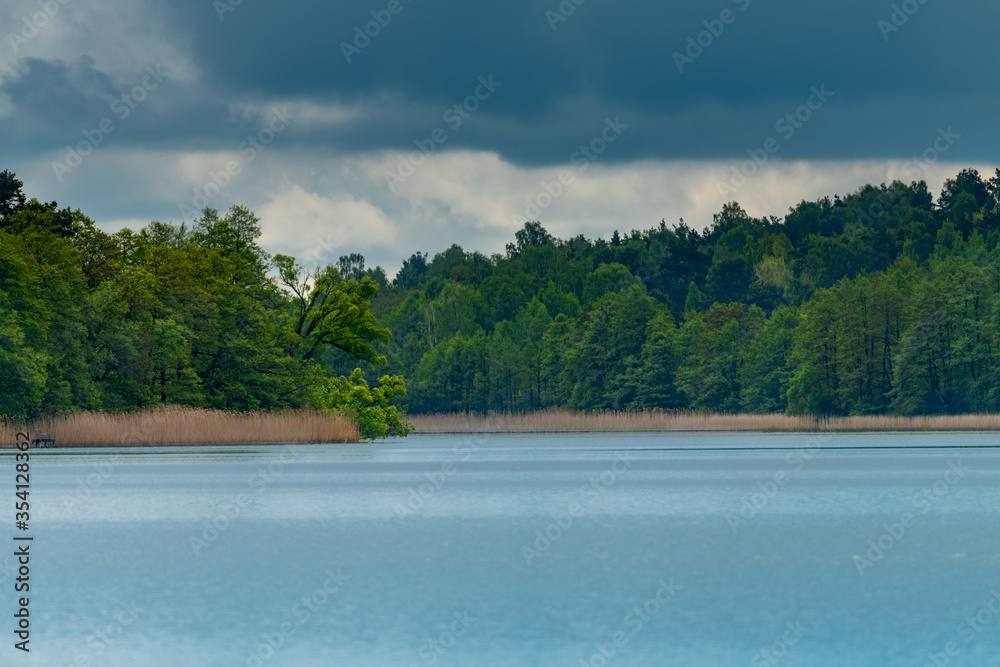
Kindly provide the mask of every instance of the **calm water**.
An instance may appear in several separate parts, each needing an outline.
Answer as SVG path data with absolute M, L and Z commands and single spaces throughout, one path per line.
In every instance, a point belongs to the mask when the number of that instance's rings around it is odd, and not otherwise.
M 375 445 L 275 448 L 58 451 L 33 453 L 32 650 L 29 660 L 12 649 L 12 556 L 0 556 L 4 608 L 0 665 L 198 666 L 203 665 L 373 666 L 786 665 L 917 665 L 934 664 L 1000 666 L 1000 598 L 1000 450 L 986 449 L 1000 441 L 991 435 L 774 436 L 676 435 L 417 437 Z M 0 491 L 5 505 L 13 499 L 11 458 L 5 451 Z

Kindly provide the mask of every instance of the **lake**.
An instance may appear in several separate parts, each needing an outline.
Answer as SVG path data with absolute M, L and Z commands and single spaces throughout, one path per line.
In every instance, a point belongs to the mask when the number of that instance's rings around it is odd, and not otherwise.
M 1000 449 L 1000 436 L 983 434 L 600 435 L 416 436 L 369 445 L 32 451 L 31 659 L 13 648 L 13 547 L 0 560 L 4 607 L 2 665 L 199 666 L 455 666 L 846 665 L 1000 665 Z M 6 450 L 1 484 L 13 533 L 13 454 Z

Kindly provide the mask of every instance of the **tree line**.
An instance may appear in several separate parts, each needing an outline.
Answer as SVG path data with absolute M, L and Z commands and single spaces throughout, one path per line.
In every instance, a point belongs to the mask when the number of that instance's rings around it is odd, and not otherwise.
M 565 407 L 575 410 L 691 409 L 700 411 L 834 415 L 879 414 L 941 414 L 1000 410 L 1000 170 L 989 180 L 968 168 L 947 181 L 936 201 L 925 182 L 867 185 L 848 195 L 798 203 L 784 218 L 752 218 L 736 203 L 727 204 L 701 232 L 684 223 L 614 234 L 608 239 L 554 239 L 539 222 L 527 222 L 503 254 L 488 256 L 454 246 L 432 257 L 415 252 L 373 304 L 392 335 L 383 348 L 390 370 L 408 378 L 408 409 L 417 412 L 503 412 Z
M 487 255 L 454 245 L 432 257 L 415 251 L 392 279 L 357 253 L 341 257 L 335 265 L 307 273 L 292 257 L 266 254 L 258 245 L 259 219 L 239 205 L 223 214 L 207 208 L 190 226 L 152 222 L 140 231 L 103 232 L 82 212 L 26 198 L 14 174 L 0 173 L 0 414 L 19 417 L 83 409 L 127 409 L 164 403 L 244 410 L 307 406 L 349 409 L 376 434 L 406 432 L 398 406 L 413 412 L 512 412 L 562 407 L 578 410 L 691 409 L 705 411 L 839 415 L 892 413 L 910 415 L 1000 410 L 1000 170 L 989 180 L 970 168 L 947 180 L 936 201 L 925 182 L 867 185 L 848 195 L 801 202 L 782 218 L 749 216 L 736 202 L 728 204 L 700 232 L 682 221 L 596 239 L 554 239 L 537 220 L 526 222 L 503 253 Z
M 17 419 L 82 410 L 125 410 L 171 404 L 244 411 L 306 407 L 350 411 L 366 437 L 405 433 L 409 429 L 393 402 L 406 392 L 401 378 L 377 373 L 373 387 L 363 374 L 335 376 L 319 359 L 326 352 L 365 363 L 372 370 L 386 363 L 376 346 L 390 338 L 389 330 L 380 325 L 370 305 L 380 289 L 370 276 L 347 277 L 334 265 L 307 275 L 291 256 L 269 255 L 256 243 L 260 233 L 259 219 L 245 207 L 233 206 L 225 215 L 208 208 L 190 226 L 153 222 L 139 231 L 102 232 L 83 212 L 27 198 L 15 174 L 0 172 L 0 416 Z

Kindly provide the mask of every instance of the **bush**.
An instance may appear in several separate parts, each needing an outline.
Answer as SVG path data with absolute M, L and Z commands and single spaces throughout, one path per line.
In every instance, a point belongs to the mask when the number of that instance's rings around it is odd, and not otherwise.
M 344 410 L 354 418 L 364 439 L 373 440 L 377 438 L 393 436 L 405 436 L 413 430 L 413 425 L 404 419 L 401 411 L 395 406 L 390 404 L 392 399 L 407 395 L 402 376 L 381 376 L 377 387 L 370 388 L 361 369 L 354 369 L 349 377 L 336 377 L 329 380 L 329 392 L 326 403 L 327 408 L 333 410 Z

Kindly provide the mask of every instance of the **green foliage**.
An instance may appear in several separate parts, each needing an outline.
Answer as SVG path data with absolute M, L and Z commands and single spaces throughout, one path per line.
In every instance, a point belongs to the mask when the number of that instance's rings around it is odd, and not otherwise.
M 42 297 L 42 285 L 39 275 L 33 271 L 22 246 L 17 239 L 0 233 L 0 413 L 21 418 L 38 413 L 41 408 L 48 380 L 48 336 L 49 322 L 47 306 Z
M 190 332 L 172 319 L 154 321 L 152 333 L 152 353 L 150 359 L 150 368 L 151 372 L 150 389 L 155 401 L 166 404 L 195 404 L 200 398 L 200 380 L 191 362 Z
M 616 404 L 627 409 L 677 409 L 685 406 L 685 400 L 677 385 L 677 371 L 679 360 L 677 329 L 669 312 L 661 312 L 647 323 L 645 339 L 639 356 L 627 358 L 625 371 L 617 380 Z
M 13 173 L 0 172 L 0 415 L 27 418 L 40 414 L 87 409 L 126 409 L 162 403 L 242 410 L 322 405 L 336 367 L 325 359 L 334 354 L 337 364 L 379 363 L 385 360 L 373 346 L 390 338 L 388 330 L 380 326 L 371 307 L 380 287 L 388 284 L 382 269 L 366 270 L 359 254 L 340 258 L 346 279 L 332 266 L 306 278 L 291 258 L 277 257 L 278 279 L 269 275 L 273 260 L 256 244 L 260 234 L 259 219 L 245 207 L 235 206 L 223 215 L 209 208 L 189 227 L 154 222 L 138 232 L 126 229 L 109 236 L 82 213 L 25 198 Z M 393 382 L 372 391 L 376 403 L 396 397 L 402 388 Z
M 586 277 L 584 291 L 584 302 L 594 301 L 609 293 L 621 293 L 633 285 L 641 284 L 639 279 L 635 277 L 627 267 L 619 263 L 602 264 Z
M 383 300 L 393 336 L 385 348 L 393 371 L 415 379 L 407 404 L 414 411 L 515 411 L 560 406 L 581 410 L 613 408 L 837 414 L 921 413 L 1000 408 L 1000 344 L 995 333 L 1000 327 L 1000 174 L 986 182 L 971 169 L 948 181 L 937 204 L 923 182 L 868 186 L 846 196 L 799 203 L 784 218 L 753 219 L 736 203 L 727 204 L 702 233 L 684 224 L 613 234 L 611 240 L 555 239 L 536 221 L 517 232 L 505 255 L 487 259 L 454 246 L 436 256 L 413 255 Z M 440 297 L 460 285 L 462 307 L 451 313 Z
M 731 413 L 739 412 L 741 407 L 742 380 L 748 377 L 744 372 L 752 345 L 763 327 L 766 317 L 760 308 L 739 303 L 720 304 L 716 302 L 702 315 L 689 319 L 682 328 L 681 336 L 687 354 L 678 371 L 678 384 L 687 397 L 690 406 L 696 410 Z
M 306 275 L 291 256 L 275 255 L 274 264 L 279 271 L 280 283 L 293 294 L 293 309 L 287 324 L 290 330 L 299 339 L 298 354 L 304 360 L 314 359 L 326 346 L 337 348 L 348 356 L 383 366 L 387 361 L 374 349 L 373 342 L 389 339 L 389 329 L 380 328 L 374 314 L 370 309 L 370 303 L 378 294 L 378 286 L 373 280 L 356 267 L 352 272 L 362 278 L 344 279 L 337 269 L 330 266 Z
M 0 293 L 0 413 L 21 418 L 37 413 L 41 408 L 47 382 L 48 359 L 44 343 L 47 337 L 44 306 L 32 293 L 37 286 L 32 284 L 31 274 L 25 262 L 11 251 L 0 236 L 0 284 L 4 285 Z
M 630 359 L 640 357 L 646 338 L 646 330 L 649 323 L 663 309 L 656 301 L 647 295 L 641 285 L 634 285 L 621 292 L 610 292 L 588 306 L 579 320 L 579 340 L 569 351 L 566 358 L 570 368 L 572 387 L 569 404 L 572 409 L 582 410 L 624 408 L 624 398 L 618 390 L 618 378 L 626 374 Z
M 349 377 L 330 377 L 325 405 L 329 410 L 342 410 L 351 415 L 358 425 L 363 438 L 370 440 L 386 437 L 397 437 L 406 436 L 414 427 L 404 419 L 401 412 L 391 401 L 406 394 L 403 378 L 399 376 L 381 376 L 378 381 L 378 386 L 370 388 L 361 369 L 355 369 Z
M 686 298 L 684 304 L 684 313 L 696 313 L 706 309 L 711 304 L 711 300 L 700 290 L 693 281 L 689 284 Z
M 21 416 L 80 408 L 107 409 L 171 403 L 234 409 L 330 406 L 330 399 L 370 421 L 367 434 L 403 432 L 394 421 L 403 407 L 416 412 L 513 412 L 564 406 L 577 410 L 662 409 L 828 415 L 1000 411 L 1000 169 L 988 180 L 969 168 L 948 181 L 936 201 L 924 182 L 867 185 L 850 194 L 800 203 L 783 218 L 755 218 L 732 201 L 701 232 L 685 223 L 614 233 L 609 240 L 556 239 L 536 220 L 516 232 L 505 253 L 488 256 L 453 245 L 433 256 L 415 251 L 392 280 L 355 252 L 308 274 L 291 256 L 270 257 L 259 247 L 260 223 L 250 210 L 236 206 L 224 214 L 208 209 L 188 227 L 153 222 L 141 230 L 106 234 L 81 212 L 26 198 L 14 174 L 0 172 L 0 412 Z
M 740 404 L 742 412 L 755 413 L 773 413 L 786 411 L 787 397 L 792 375 L 789 360 L 794 341 L 795 330 L 801 320 L 797 308 L 780 306 L 763 325 L 751 341 L 746 350 L 740 372 Z
M 0 175 L 0 228 L 8 226 L 12 217 L 26 202 L 26 198 L 23 192 L 23 182 L 16 178 L 15 174 L 5 169 Z

